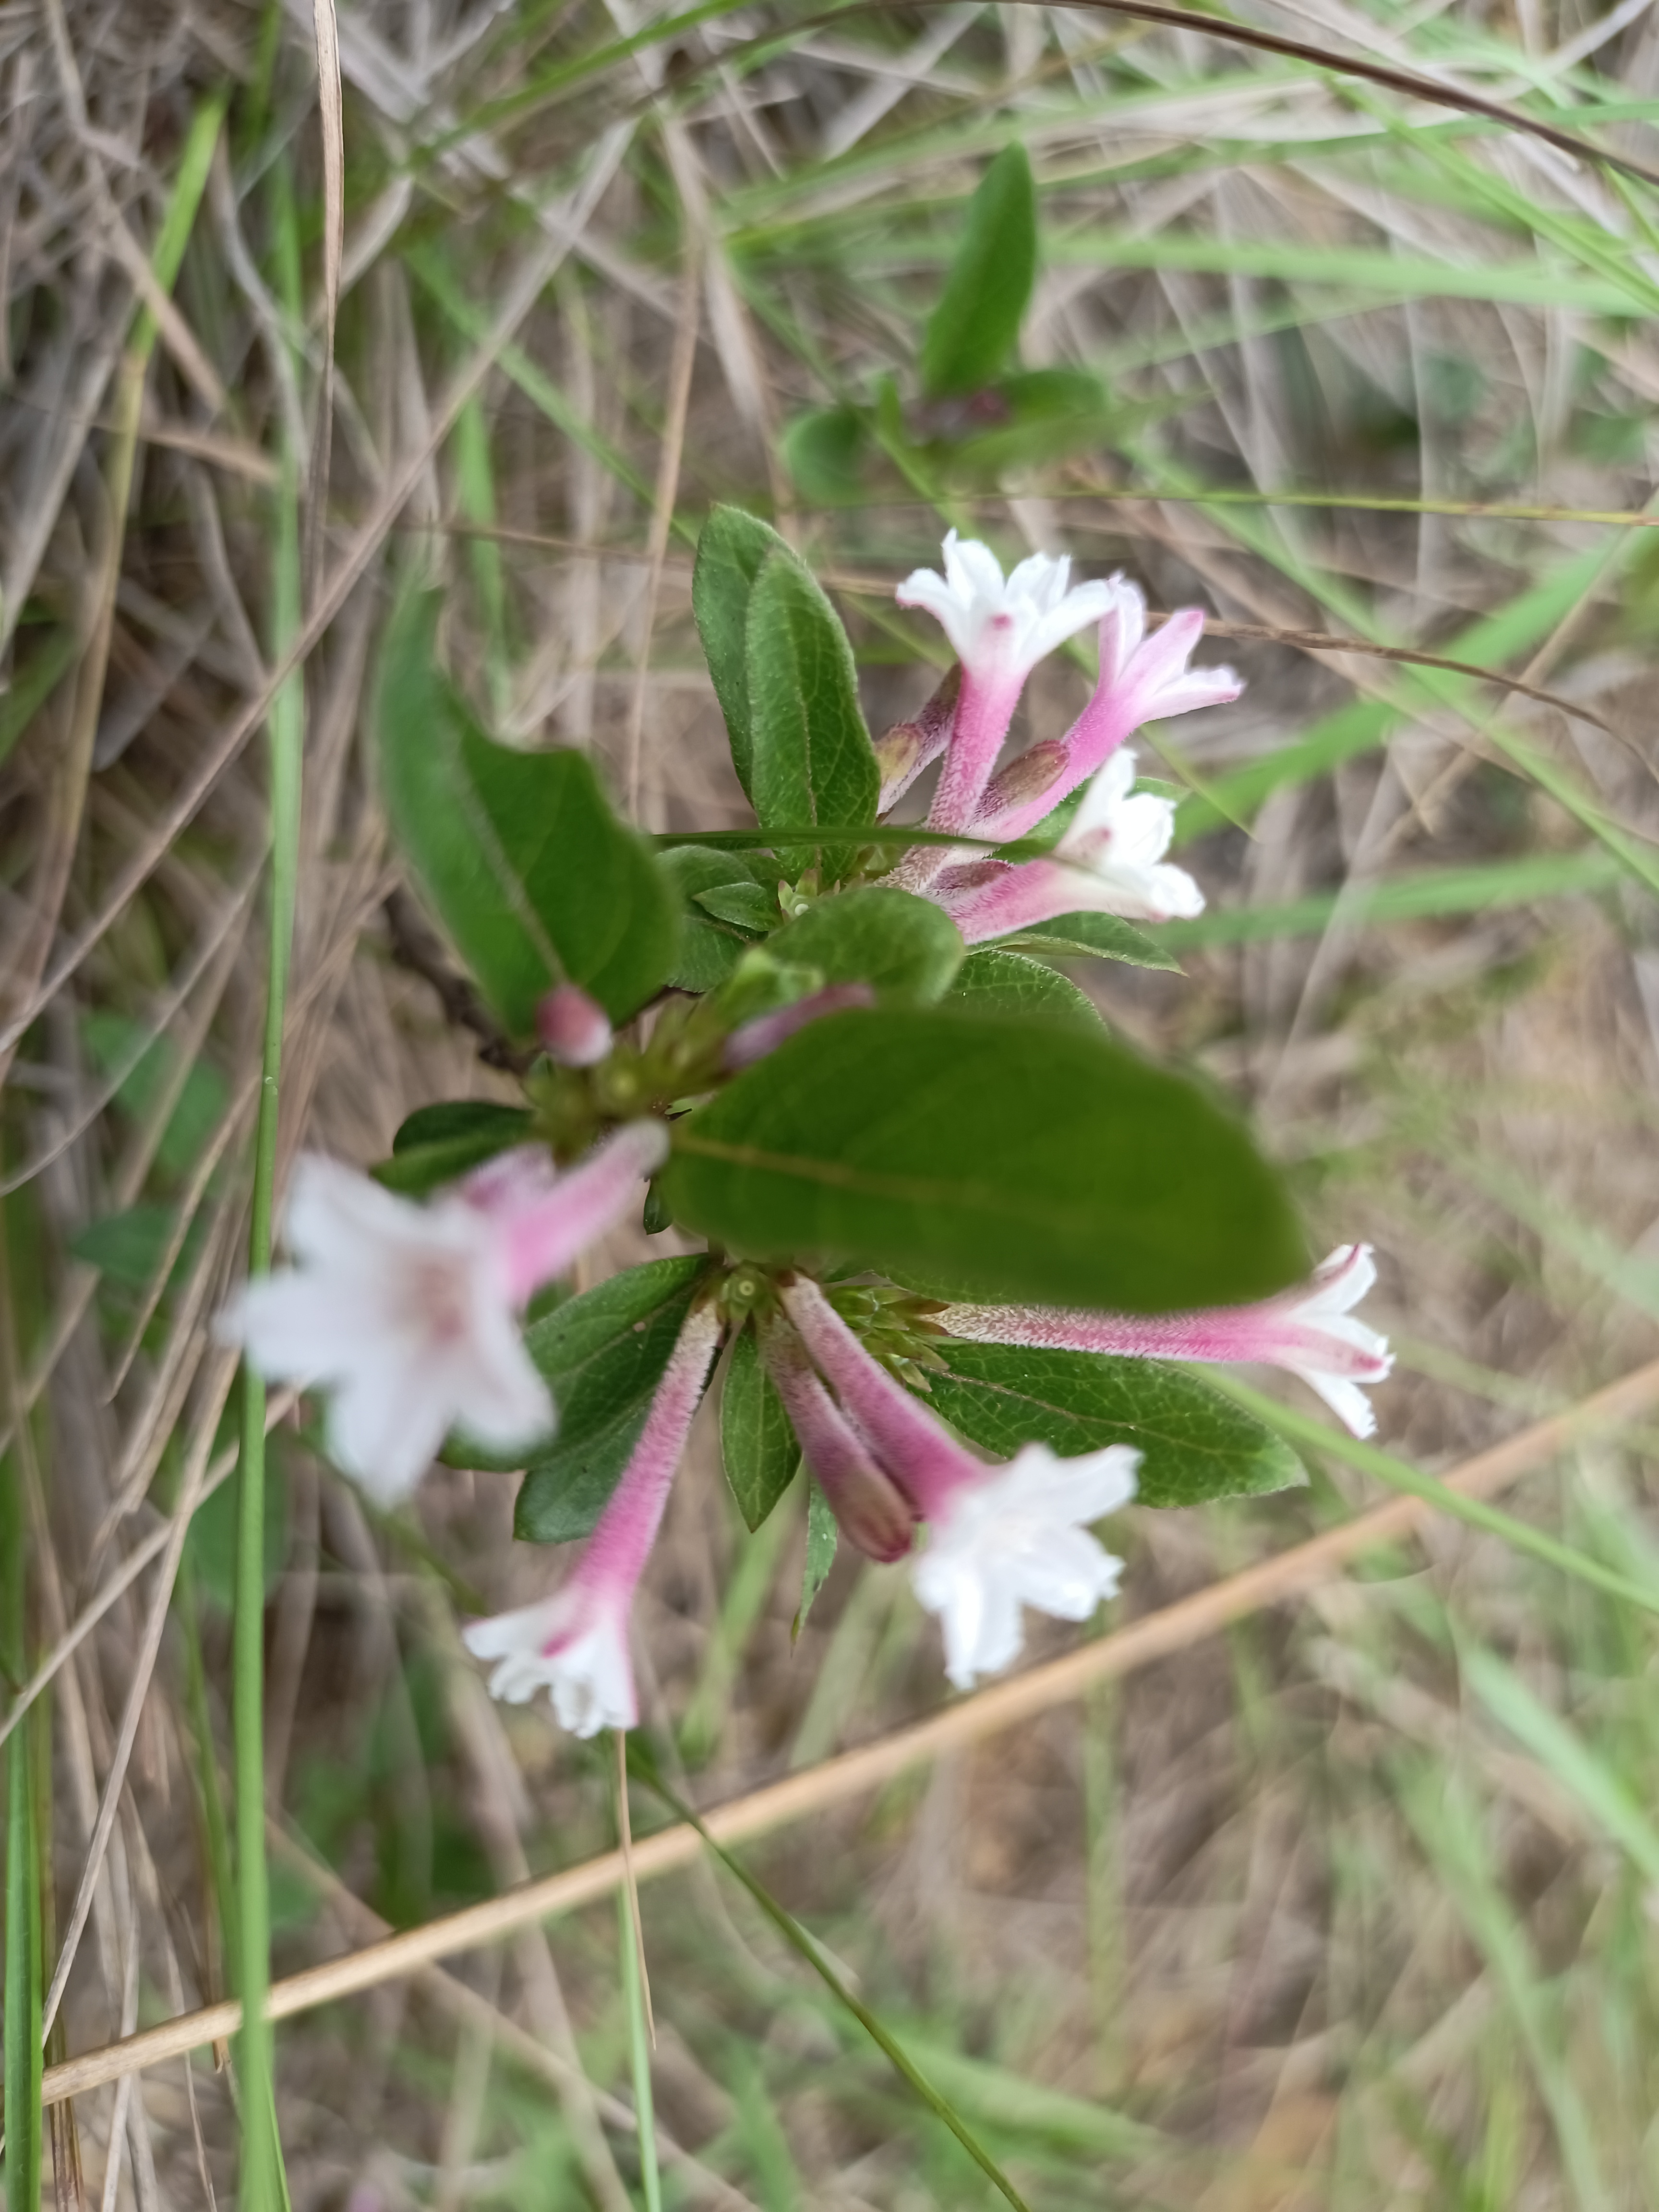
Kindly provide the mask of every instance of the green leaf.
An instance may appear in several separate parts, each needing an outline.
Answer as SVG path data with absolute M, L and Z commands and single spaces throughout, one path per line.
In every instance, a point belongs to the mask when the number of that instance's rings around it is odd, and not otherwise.
M 1006 948 L 1061 957 L 1090 955 L 1146 968 L 1182 973 L 1179 963 L 1160 945 L 1121 918 L 1097 913 L 1080 913 L 1060 916 L 1001 941 Z
M 833 1566 L 838 1543 L 839 1528 L 831 1508 L 817 1480 L 810 1480 L 807 1528 L 801 1602 L 792 1624 L 791 1642 L 797 1640 Z
M 1018 952 L 986 946 L 968 953 L 945 1003 L 973 1012 L 1074 1024 L 1097 1034 L 1102 1026 L 1100 1013 L 1079 988 L 1050 968 Z
M 129 1288 L 143 1289 L 151 1282 L 167 1251 L 178 1224 L 174 1207 L 155 1202 L 145 1202 L 88 1223 L 71 1235 L 68 1244 L 75 1257 L 95 1267 L 111 1281 Z
M 726 722 L 733 767 L 746 795 L 752 799 L 752 744 L 745 639 L 750 597 L 765 561 L 778 550 L 794 559 L 785 540 L 766 523 L 734 507 L 721 505 L 714 507 L 700 533 L 692 579 L 693 611 L 715 693 Z
M 515 1507 L 514 1532 L 521 1540 L 547 1543 L 570 1541 L 591 1533 L 638 1440 L 651 1403 L 708 1261 L 696 1255 L 654 1261 L 630 1269 L 558 1308 L 527 1331 L 526 1344 L 556 1401 L 560 1424 L 551 1447 L 532 1457 Z M 458 1437 L 445 1448 L 448 1463 L 501 1468 L 505 1463 Z
M 860 465 L 867 437 L 863 411 L 849 404 L 831 410 L 811 410 L 795 416 L 783 430 L 780 444 L 785 465 L 805 501 L 811 507 L 837 506 L 856 500 L 860 488 Z
M 775 892 L 752 882 L 721 884 L 694 895 L 696 904 L 718 919 L 751 932 L 763 933 L 775 927 L 780 920 L 780 908 Z
M 781 1401 L 762 1363 L 751 1328 L 736 1338 L 725 1376 L 721 1407 L 721 1449 L 726 1480 L 750 1532 L 762 1527 L 792 1482 L 801 1462 L 799 1447 Z
M 422 886 L 496 1013 L 514 1036 L 531 1034 L 537 1002 L 551 984 L 567 979 L 588 991 L 616 1021 L 629 1017 L 664 983 L 673 967 L 678 916 L 672 890 L 647 842 L 615 817 L 587 758 L 572 750 L 524 754 L 492 743 L 437 665 L 434 650 L 440 596 L 430 593 L 409 595 L 393 616 L 383 651 L 374 709 L 386 799 L 393 830 Z
M 860 829 L 874 823 L 879 795 L 879 770 L 860 708 L 853 655 L 842 626 L 820 587 L 787 548 L 779 548 L 763 564 L 750 597 L 745 632 L 747 693 L 752 747 L 752 800 L 760 827 L 803 825 Z M 850 861 L 851 851 L 844 847 L 824 851 L 822 863 L 830 878 Z M 808 848 L 795 862 L 804 867 L 813 857 Z
M 774 934 L 767 947 L 780 961 L 820 969 L 827 984 L 868 981 L 884 999 L 920 1005 L 933 1003 L 948 989 L 964 958 L 964 947 L 956 926 L 939 907 L 903 890 L 880 885 L 856 889 L 817 901 Z
M 769 867 L 775 879 L 779 872 L 775 861 L 690 843 L 662 851 L 659 861 L 679 892 L 684 908 L 676 964 L 668 980 L 679 988 L 702 994 L 714 989 L 730 977 L 750 939 L 728 921 L 716 921 L 702 902 L 706 893 L 757 888 L 756 866 Z
M 417 1109 L 404 1120 L 392 1140 L 392 1158 L 370 1170 L 383 1187 L 402 1194 L 418 1195 L 454 1180 L 500 1153 L 527 1140 L 532 1132 L 532 1118 L 528 1110 L 489 1101 L 440 1102 Z
M 1036 194 L 1024 149 L 1016 143 L 994 159 L 968 204 L 963 233 L 942 293 L 925 330 L 919 362 L 921 386 L 929 398 L 974 392 L 989 384 L 1013 351 L 1036 276 L 1037 252 Z
M 675 1155 L 664 1175 L 675 1219 L 749 1256 L 840 1261 L 976 1286 L 980 1294 L 1138 1312 L 1253 1300 L 1304 1279 L 1309 1260 L 1285 1196 L 1240 1126 L 1201 1089 L 1141 1060 L 1105 1036 L 948 1009 L 877 1009 L 836 1013 L 806 1028 L 675 1127 Z
M 1007 1459 L 1025 1442 L 1040 1441 L 1067 1458 L 1124 1443 L 1144 1454 L 1139 1474 L 1138 1502 L 1158 1507 L 1188 1506 L 1224 1497 L 1267 1493 L 1306 1482 L 1296 1454 L 1270 1430 L 1182 1366 L 1163 1362 L 1074 1352 L 946 1340 L 937 1346 L 951 1372 L 930 1374 L 931 1407 L 971 1441 Z

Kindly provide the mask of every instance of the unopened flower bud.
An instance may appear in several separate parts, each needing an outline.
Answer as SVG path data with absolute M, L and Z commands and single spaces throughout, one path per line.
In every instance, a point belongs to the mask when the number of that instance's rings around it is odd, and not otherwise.
M 907 1554 L 912 1547 L 916 1515 L 912 1505 L 853 1429 L 813 1369 L 798 1334 L 778 1316 L 763 1321 L 758 1339 L 762 1358 L 797 1435 L 805 1458 L 849 1542 L 872 1559 L 886 1565 Z
M 915 717 L 893 726 L 873 746 L 882 777 L 878 811 L 884 811 L 901 796 L 918 775 L 945 748 L 953 724 L 962 684 L 962 665 L 955 664 Z
M 1067 749 L 1063 742 L 1048 738 L 1033 745 L 1005 767 L 989 784 L 981 806 L 981 819 L 987 828 L 994 830 L 999 816 L 1039 798 L 1062 778 L 1067 764 Z
M 562 1065 L 574 1067 L 589 1067 L 604 1060 L 612 1048 L 613 1033 L 608 1017 L 596 1001 L 577 986 L 564 983 L 545 994 L 537 1008 L 537 1032 L 551 1059 Z
M 770 1054 L 799 1030 L 826 1015 L 850 1008 L 873 1006 L 875 994 L 867 983 L 851 982 L 828 986 L 781 1009 L 744 1024 L 728 1036 L 723 1053 L 723 1065 L 729 1070 L 742 1069 Z

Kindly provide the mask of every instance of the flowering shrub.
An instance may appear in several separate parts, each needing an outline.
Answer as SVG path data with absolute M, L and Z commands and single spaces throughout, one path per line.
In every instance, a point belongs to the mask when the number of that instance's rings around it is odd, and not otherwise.
M 718 1372 L 725 1469 L 746 1523 L 758 1528 L 805 1464 L 818 1565 L 836 1529 L 875 1561 L 908 1561 L 921 1602 L 940 1619 L 949 1678 L 963 1688 L 1018 1656 L 1024 1607 L 1080 1621 L 1115 1589 L 1119 1567 L 1090 1526 L 1133 1499 L 1153 1507 L 1272 1490 L 1301 1479 L 1289 1449 L 1187 1363 L 1267 1360 L 1302 1376 L 1361 1435 L 1388 1347 L 1351 1312 L 1375 1275 L 1364 1247 L 1344 1247 L 1314 1273 L 1282 1188 L 1242 1127 L 1209 1091 L 1127 1051 L 1050 957 L 1173 963 L 1138 924 L 1199 911 L 1199 886 L 1169 859 L 1174 801 L 1136 785 L 1129 735 L 1146 722 L 1237 696 L 1231 671 L 1188 667 L 1204 618 L 1183 611 L 1149 635 L 1142 596 L 1121 577 L 1073 586 L 1066 561 L 1033 556 L 1006 577 L 987 546 L 945 538 L 943 574 L 918 570 L 896 595 L 941 623 L 958 664 L 917 717 L 871 742 L 843 628 L 805 565 L 765 523 L 720 508 L 703 529 L 693 582 L 695 612 L 755 830 L 644 839 L 617 819 L 583 755 L 511 751 L 488 738 L 437 662 L 435 602 L 412 594 L 391 623 L 377 708 L 386 805 L 410 870 L 500 1023 L 523 1078 L 524 1105 L 438 1104 L 411 1115 L 370 1177 L 321 1159 L 302 1161 L 286 1213 L 291 1269 L 247 1286 L 224 1322 L 261 1372 L 325 1390 L 329 1450 L 384 1504 L 405 1498 L 433 1460 L 526 1472 L 515 1525 L 530 1542 L 586 1541 L 576 1565 L 544 1601 L 468 1631 L 497 1695 L 519 1701 L 547 1686 L 562 1723 L 581 1735 L 635 1722 L 629 1613 L 697 1405 Z M 1099 639 L 1099 682 L 1072 728 L 999 765 L 1023 686 L 1038 659 L 1091 626 Z M 676 1225 L 706 1249 L 631 1268 L 523 1323 L 528 1302 L 638 1208 L 649 1231 Z M 938 781 L 924 826 L 899 828 L 891 811 L 935 762 Z

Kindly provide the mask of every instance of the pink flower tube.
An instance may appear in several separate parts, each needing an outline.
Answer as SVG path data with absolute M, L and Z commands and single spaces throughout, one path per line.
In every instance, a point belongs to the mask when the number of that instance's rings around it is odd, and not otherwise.
M 722 1324 L 712 1304 L 690 1312 L 669 1358 L 638 1443 L 572 1574 L 555 1594 L 536 1604 L 469 1625 L 463 1639 L 475 1656 L 497 1662 L 490 1678 L 491 1694 L 510 1703 L 525 1703 L 542 1686 L 549 1689 L 560 1724 L 581 1737 L 592 1736 L 603 1725 L 628 1729 L 637 1722 L 637 1699 L 627 1644 L 633 1596 L 659 1528 L 672 1482 L 720 1343 Z
M 1320 1395 L 1354 1435 L 1364 1437 L 1375 1432 L 1375 1414 L 1362 1387 L 1385 1380 L 1393 1365 L 1387 1340 L 1350 1311 L 1375 1284 L 1376 1268 L 1369 1245 L 1340 1246 L 1316 1269 L 1310 1287 L 1252 1304 L 1164 1316 L 1129 1316 L 1050 1308 L 949 1304 L 935 1318 L 949 1334 L 966 1340 L 1183 1361 L 1251 1362 L 1279 1366 L 1297 1375 Z
M 1148 638 L 1143 594 L 1119 575 L 1104 586 L 1111 597 L 1099 625 L 1100 672 L 1095 692 L 1065 738 L 1065 769 L 1035 794 L 1018 788 L 1019 760 L 1014 761 L 986 792 L 970 825 L 976 835 L 1007 841 L 1025 836 L 1070 792 L 1098 771 L 1128 736 L 1145 723 L 1237 700 L 1244 686 L 1231 666 L 1191 669 L 1187 664 L 1205 629 L 1205 612 L 1194 607 L 1177 611 Z

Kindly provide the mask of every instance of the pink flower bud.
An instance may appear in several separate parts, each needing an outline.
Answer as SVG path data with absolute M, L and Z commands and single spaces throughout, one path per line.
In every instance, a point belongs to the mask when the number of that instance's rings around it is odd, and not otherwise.
M 613 1029 L 602 1007 L 577 986 L 564 983 L 544 995 L 537 1009 L 537 1032 L 552 1060 L 570 1067 L 590 1067 L 606 1058 L 613 1043 Z
M 724 1066 L 735 1072 L 768 1055 L 805 1026 L 827 1015 L 852 1007 L 868 1007 L 876 1002 L 872 987 L 860 981 L 830 985 L 787 1006 L 740 1025 L 726 1040 L 723 1055 Z

